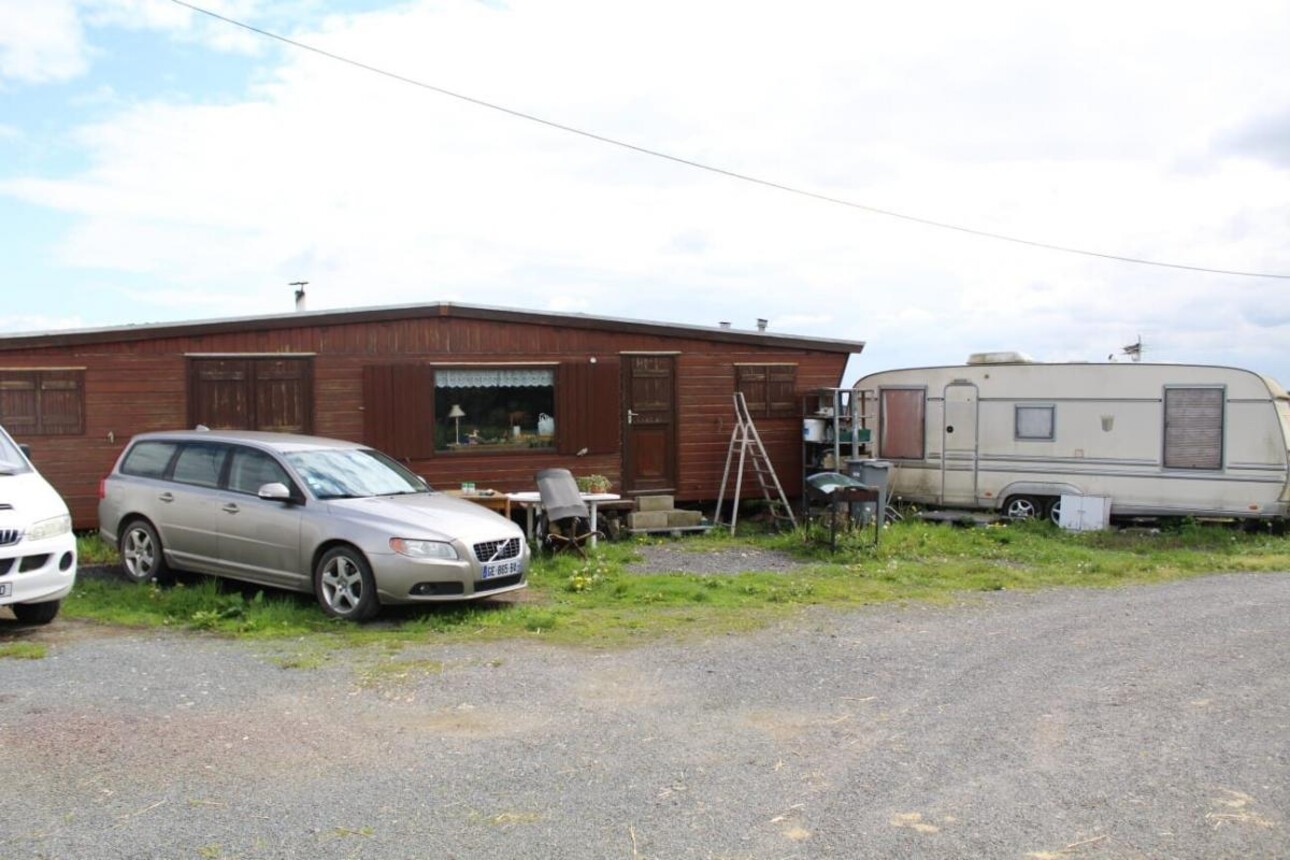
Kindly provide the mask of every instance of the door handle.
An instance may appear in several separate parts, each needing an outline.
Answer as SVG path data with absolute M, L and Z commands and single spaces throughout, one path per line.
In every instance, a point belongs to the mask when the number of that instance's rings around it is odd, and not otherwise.
M 222 506 L 222 510 L 228 513 L 234 514 L 238 513 L 240 509 L 236 503 L 231 502 Z
M 633 422 L 633 419 L 639 414 L 629 408 L 627 411 L 627 422 L 630 426 Z
M 174 501 L 174 496 L 169 492 L 164 492 L 159 496 L 159 500 L 163 502 L 169 503 Z

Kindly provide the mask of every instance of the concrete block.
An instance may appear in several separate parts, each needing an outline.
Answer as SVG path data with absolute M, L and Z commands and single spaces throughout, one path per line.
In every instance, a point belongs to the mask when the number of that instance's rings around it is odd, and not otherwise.
M 629 514 L 629 528 L 634 530 L 655 529 L 664 529 L 668 527 L 668 511 L 638 511 Z
M 637 498 L 637 506 L 639 511 L 646 512 L 668 511 L 675 507 L 674 501 L 674 497 L 669 495 L 655 495 L 653 496 L 641 496 Z
M 681 510 L 673 510 L 666 513 L 668 527 L 686 527 L 699 525 L 702 519 L 702 515 L 699 511 Z

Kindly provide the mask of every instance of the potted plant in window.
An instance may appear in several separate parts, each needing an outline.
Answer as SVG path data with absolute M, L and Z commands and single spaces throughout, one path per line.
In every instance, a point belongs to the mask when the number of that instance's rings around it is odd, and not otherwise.
M 584 493 L 592 493 L 596 494 L 609 492 L 610 482 L 608 478 L 602 475 L 596 474 L 582 476 L 577 478 L 577 483 L 580 491 Z

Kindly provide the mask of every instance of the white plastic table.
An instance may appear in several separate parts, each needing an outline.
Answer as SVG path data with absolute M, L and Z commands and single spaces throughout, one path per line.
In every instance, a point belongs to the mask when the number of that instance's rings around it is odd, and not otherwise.
M 507 496 L 512 502 L 525 508 L 526 514 L 526 535 L 531 542 L 534 538 L 535 517 L 543 508 L 540 493 L 535 491 L 507 493 Z M 622 498 L 620 494 L 608 493 L 580 493 L 580 497 L 588 505 L 590 517 L 590 526 L 592 533 L 589 543 L 593 547 L 597 545 L 598 515 L 598 506 L 599 502 L 618 501 Z

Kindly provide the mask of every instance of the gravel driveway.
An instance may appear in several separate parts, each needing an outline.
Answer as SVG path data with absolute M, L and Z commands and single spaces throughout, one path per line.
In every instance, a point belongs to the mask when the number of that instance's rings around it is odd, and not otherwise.
M 200 635 L 123 633 L 62 621 L 35 633 L 0 620 L 0 638 L 49 642 L 45 660 L 0 659 L 0 860 L 19 858 L 692 858 L 1266 858 L 1290 856 L 1290 574 L 1218 576 L 1163 586 L 991 594 L 953 606 L 813 611 L 758 634 L 606 652 L 558 649 L 531 642 L 300 655 L 301 643 L 246 645 Z

